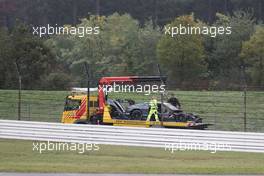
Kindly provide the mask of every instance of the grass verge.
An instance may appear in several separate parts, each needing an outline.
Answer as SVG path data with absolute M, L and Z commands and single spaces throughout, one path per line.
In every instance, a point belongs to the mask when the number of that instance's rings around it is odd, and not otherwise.
M 100 150 L 87 152 L 83 154 L 78 154 L 77 152 L 55 151 L 47 151 L 41 154 L 36 151 L 32 151 L 32 141 L 12 140 L 8 140 L 0 139 L 0 172 L 52 172 L 75 173 L 160 173 L 211 174 L 264 174 L 264 169 L 263 165 L 264 161 L 264 154 L 232 152 L 218 152 L 214 154 L 206 151 L 179 151 L 172 154 L 160 148 L 126 147 L 124 146 L 116 146 L 100 145 Z

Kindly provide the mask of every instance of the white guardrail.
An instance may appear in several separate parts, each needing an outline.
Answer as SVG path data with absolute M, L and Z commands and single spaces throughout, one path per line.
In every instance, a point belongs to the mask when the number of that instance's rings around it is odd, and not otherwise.
M 0 138 L 7 139 L 16 139 L 40 141 L 67 142 L 86 143 L 90 143 L 114 145 L 139 146 L 144 147 L 160 147 L 164 148 L 169 146 L 179 144 L 189 145 L 204 144 L 216 144 L 219 146 L 229 146 L 231 151 L 250 152 L 259 152 L 264 153 L 264 133 L 238 132 L 217 131 L 201 130 L 168 129 L 162 128 L 151 128 L 129 127 L 106 126 L 102 125 L 63 124 L 57 123 L 24 121 L 4 120 L 0 120 Z M 228 150 L 223 147 L 217 150 L 224 151 Z

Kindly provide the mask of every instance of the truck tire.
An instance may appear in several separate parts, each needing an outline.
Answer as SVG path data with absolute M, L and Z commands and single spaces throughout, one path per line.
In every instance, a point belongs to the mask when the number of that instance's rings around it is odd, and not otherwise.
M 100 115 L 95 115 L 91 117 L 90 122 L 92 124 L 102 124 L 102 116 Z
M 87 120 L 77 120 L 73 123 L 76 124 L 88 124 Z

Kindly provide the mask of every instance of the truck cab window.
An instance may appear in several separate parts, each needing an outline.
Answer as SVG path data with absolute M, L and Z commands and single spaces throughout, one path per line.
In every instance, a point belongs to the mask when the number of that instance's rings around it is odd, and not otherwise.
M 65 108 L 64 109 L 65 111 L 78 110 L 79 109 L 81 104 L 81 100 L 66 99 Z

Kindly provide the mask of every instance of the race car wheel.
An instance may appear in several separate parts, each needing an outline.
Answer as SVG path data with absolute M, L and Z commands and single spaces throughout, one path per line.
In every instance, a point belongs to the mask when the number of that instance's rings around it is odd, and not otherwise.
M 130 116 L 132 120 L 141 120 L 142 116 L 142 112 L 139 110 L 134 110 L 132 111 Z

